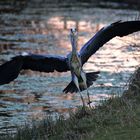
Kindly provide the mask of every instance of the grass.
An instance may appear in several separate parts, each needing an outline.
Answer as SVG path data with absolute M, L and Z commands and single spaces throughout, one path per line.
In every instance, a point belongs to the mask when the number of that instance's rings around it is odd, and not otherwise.
M 87 108 L 87 112 L 86 113 L 82 113 L 80 108 L 75 114 L 71 113 L 69 119 L 65 120 L 63 116 L 58 117 L 55 122 L 53 121 L 51 117 L 49 117 L 45 120 L 42 121 L 38 123 L 34 122 L 33 121 L 32 128 L 31 128 L 27 125 L 26 125 L 22 128 L 17 128 L 17 134 L 13 137 L 9 134 L 0 138 L 0 140 L 59 140 L 57 139 L 64 140 L 94 140 L 92 139 L 99 140 L 139 140 L 140 138 L 140 68 L 138 68 L 138 69 L 134 74 L 129 85 L 129 89 L 128 90 L 124 92 L 123 96 L 119 97 L 115 97 L 103 102 L 103 104 L 91 110 Z

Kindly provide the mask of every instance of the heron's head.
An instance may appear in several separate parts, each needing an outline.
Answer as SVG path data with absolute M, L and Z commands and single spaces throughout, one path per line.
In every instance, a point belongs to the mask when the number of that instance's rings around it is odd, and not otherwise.
M 70 36 L 72 47 L 76 47 L 77 45 L 76 46 L 77 42 L 77 36 L 78 36 L 76 28 L 71 28 L 70 31 Z
M 76 28 L 71 28 L 70 31 L 70 35 L 71 37 L 75 37 L 76 39 L 77 35 L 77 31 Z

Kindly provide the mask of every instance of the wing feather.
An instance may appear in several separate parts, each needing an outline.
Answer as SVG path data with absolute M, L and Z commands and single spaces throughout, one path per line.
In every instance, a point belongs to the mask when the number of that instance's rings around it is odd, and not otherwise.
M 88 60 L 91 55 L 92 55 L 101 47 L 107 42 L 111 39 L 117 36 L 121 36 L 119 37 L 125 36 L 134 32 L 136 32 L 140 30 L 140 21 L 129 21 L 123 22 L 120 21 L 113 23 L 108 26 L 103 28 L 94 35 L 81 49 L 79 55 L 80 53 L 82 64 L 83 64 Z
M 25 69 L 30 69 L 35 71 L 46 72 L 52 72 L 56 71 L 61 72 L 65 72 L 69 70 L 68 61 L 66 57 L 58 56 L 48 55 L 44 56 L 46 55 L 42 55 L 30 54 L 32 55 L 28 55 L 23 58 L 24 61 L 23 66 L 22 68 Z
M 65 57 L 58 56 L 54 56 L 46 55 L 47 56 L 33 54 L 29 54 L 24 56 L 20 55 L 12 58 L 13 59 L 9 61 L 0 66 L 0 85 L 6 84 L 18 77 L 19 74 L 22 69 L 29 69 L 34 71 L 47 72 L 52 72 L 56 71 L 61 72 L 65 72 L 69 70 L 69 67 L 67 62 L 67 58 Z

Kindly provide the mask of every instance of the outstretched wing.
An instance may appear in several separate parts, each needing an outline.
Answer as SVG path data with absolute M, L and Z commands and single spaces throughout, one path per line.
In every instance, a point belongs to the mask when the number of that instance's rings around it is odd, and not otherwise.
M 88 60 L 91 55 L 92 55 L 101 47 L 107 42 L 111 39 L 117 36 L 121 36 L 120 37 L 130 34 L 134 32 L 136 32 L 140 30 L 140 21 L 129 21 L 125 22 L 117 21 L 119 22 L 112 23 L 112 24 L 108 26 L 103 28 L 92 37 L 81 49 L 79 55 L 80 53 L 82 64 L 83 64 Z
M 13 59 L 9 61 L 0 66 L 0 85 L 8 83 L 16 78 L 22 69 L 29 69 L 34 71 L 47 72 L 52 72 L 56 71 L 60 72 L 64 72 L 69 70 L 69 67 L 67 62 L 67 58 L 65 57 L 56 56 L 46 55 L 47 56 L 33 54 L 29 54 L 24 56 L 20 55 L 12 58 Z

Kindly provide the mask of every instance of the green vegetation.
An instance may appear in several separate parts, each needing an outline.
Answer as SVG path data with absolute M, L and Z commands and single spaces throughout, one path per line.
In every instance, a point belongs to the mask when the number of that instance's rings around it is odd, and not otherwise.
M 94 140 L 92 139 L 99 140 L 139 140 L 140 138 L 140 67 L 135 73 L 131 79 L 130 85 L 128 90 L 124 92 L 123 96 L 121 97 L 115 97 L 103 102 L 103 104 L 99 106 L 98 105 L 95 109 L 89 110 L 87 107 L 87 112 L 82 112 L 80 108 L 76 114 L 71 113 L 70 118 L 66 120 L 64 120 L 63 116 L 58 117 L 56 122 L 53 121 L 51 117 L 46 119 L 42 121 L 38 124 L 33 123 L 33 127 L 29 129 L 29 126 L 25 126 L 24 128 L 17 128 L 17 134 L 13 137 L 10 136 L 10 134 L 5 137 L 0 138 L 0 139 L 5 140 L 49 140 L 85 140 Z

